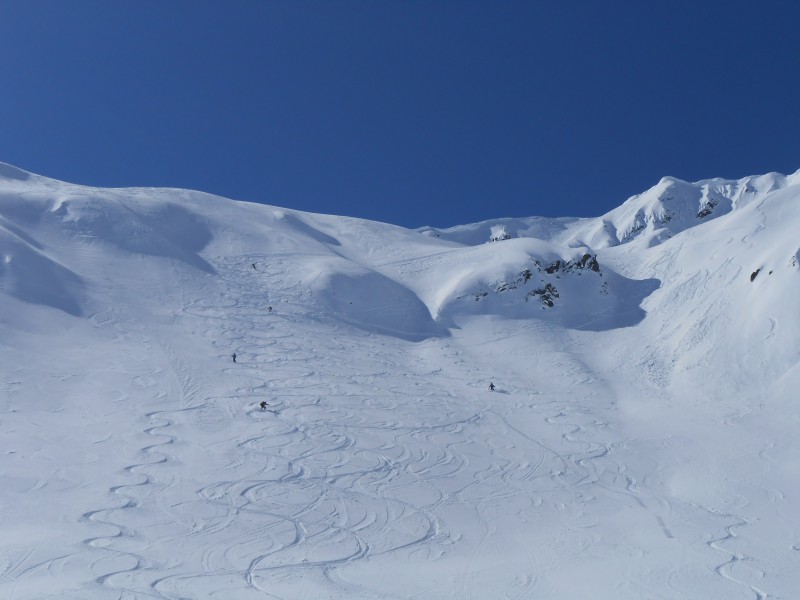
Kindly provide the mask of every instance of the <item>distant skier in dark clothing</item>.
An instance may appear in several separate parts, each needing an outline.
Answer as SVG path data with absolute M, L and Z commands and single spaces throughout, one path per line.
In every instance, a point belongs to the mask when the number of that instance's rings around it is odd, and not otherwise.
M 237 354 L 235 352 L 230 356 L 232 356 L 233 362 L 236 363 Z
M 495 389 L 495 386 L 491 381 L 489 385 L 489 390 L 492 391 L 496 390 Z
M 266 401 L 261 401 L 260 403 L 260 407 L 262 411 L 265 411 L 267 406 L 267 405 Z
M 255 270 L 257 270 L 256 265 L 255 263 L 252 263 L 252 268 Z
M 269 306 L 268 308 L 268 312 L 272 312 L 273 309 L 272 306 Z

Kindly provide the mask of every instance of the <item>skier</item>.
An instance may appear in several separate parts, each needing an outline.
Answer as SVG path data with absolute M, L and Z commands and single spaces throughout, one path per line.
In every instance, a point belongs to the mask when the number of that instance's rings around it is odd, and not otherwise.
M 265 411 L 267 406 L 267 402 L 262 400 L 260 403 L 260 407 L 262 411 Z
M 489 385 L 489 390 L 492 391 L 496 390 L 495 389 L 495 386 L 492 381 Z
M 269 306 L 268 308 L 268 312 L 270 312 L 271 313 L 273 309 L 272 306 Z
M 257 270 L 256 265 L 255 263 L 251 263 L 253 264 L 251 265 L 254 270 Z
M 235 352 L 230 356 L 232 356 L 233 362 L 236 363 L 237 354 Z

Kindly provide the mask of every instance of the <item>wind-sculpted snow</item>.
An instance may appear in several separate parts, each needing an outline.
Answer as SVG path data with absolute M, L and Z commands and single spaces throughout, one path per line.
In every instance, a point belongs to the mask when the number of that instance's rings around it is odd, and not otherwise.
M 287 226 L 289 230 L 316 241 L 321 244 L 334 247 L 341 246 L 340 242 L 333 237 L 313 227 L 300 218 L 296 215 L 285 211 L 274 211 L 273 215 L 276 221 Z
M 11 180 L 17 180 L 24 181 L 30 178 L 31 174 L 8 164 L 0 163 L 0 178 Z
M 380 265 L 382 269 L 414 289 L 440 323 L 450 325 L 465 317 L 491 314 L 512 319 L 541 319 L 564 327 L 597 331 L 634 325 L 642 320 L 646 314 L 639 306 L 660 284 L 654 279 L 637 281 L 617 274 L 612 269 L 601 266 L 587 248 L 561 248 L 541 240 L 522 238 L 451 250 L 414 260 Z
M 100 204 L 89 197 L 59 197 L 50 212 L 60 218 L 71 235 L 91 241 L 109 243 L 117 246 L 124 251 L 180 260 L 204 271 L 211 271 L 210 265 L 197 254 L 211 241 L 212 236 L 208 227 L 199 216 L 176 203 L 158 201 L 147 197 L 146 192 L 130 193 L 125 199 L 109 198 Z
M 82 314 L 81 299 L 83 283 L 80 277 L 46 254 L 38 243 L 13 225 L 3 226 L 4 218 L 0 218 L 0 292 L 4 292 L 26 302 L 48 306 L 76 316 Z
M 795 175 L 683 185 L 667 179 L 658 190 L 599 219 L 505 220 L 425 234 L 390 225 L 238 202 L 183 190 L 101 190 L 65 184 L 2 166 L 0 183 L 0 599 L 19 600 L 459 599 L 795 599 L 800 588 L 800 501 L 797 390 L 800 385 L 800 319 L 793 299 L 800 296 L 800 195 Z M 693 216 L 655 223 L 661 210 Z M 608 229 L 587 243 L 598 222 Z
M 429 337 L 446 335 L 448 331 L 433 319 L 427 307 L 412 291 L 382 274 L 338 257 L 326 257 L 313 261 L 308 261 L 301 273 L 315 299 L 325 311 L 351 324 L 366 330 L 414 341 L 418 341 Z

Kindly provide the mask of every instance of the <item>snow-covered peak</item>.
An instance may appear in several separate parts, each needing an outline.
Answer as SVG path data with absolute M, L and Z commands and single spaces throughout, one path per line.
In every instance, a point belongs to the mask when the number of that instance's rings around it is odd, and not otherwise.
M 749 177 L 738 180 L 710 179 L 692 183 L 672 177 L 664 177 L 654 186 L 642 194 L 629 198 L 624 204 L 608 213 L 590 225 L 579 228 L 574 235 L 593 247 L 604 247 L 633 242 L 649 247 L 660 243 L 687 229 L 724 215 L 767 197 L 770 193 L 788 186 L 793 179 L 773 172 L 767 175 Z
M 669 177 L 600 218 L 499 219 L 442 230 L 412 230 L 371 221 L 234 201 L 197 192 L 169 189 L 97 189 L 64 183 L 0 166 L 0 597 L 27 600 L 46 598 L 467 598 L 650 599 L 656 594 L 685 598 L 794 598 L 800 586 L 800 504 L 797 390 L 800 386 L 800 237 L 800 174 L 688 183 Z
M 742 208 L 753 202 L 764 200 L 777 191 L 788 187 L 800 185 L 800 170 L 789 176 L 773 173 L 732 180 L 718 178 L 689 182 L 673 177 L 665 177 L 647 191 L 631 197 L 618 207 L 599 217 L 572 218 L 568 217 L 556 218 L 535 217 L 521 218 L 503 218 L 443 229 L 425 227 L 418 230 L 426 235 L 469 245 L 476 245 L 491 241 L 493 228 L 501 227 L 509 237 L 533 237 L 570 247 L 586 246 L 597 249 L 632 243 L 645 248 L 657 245 L 681 232 Z

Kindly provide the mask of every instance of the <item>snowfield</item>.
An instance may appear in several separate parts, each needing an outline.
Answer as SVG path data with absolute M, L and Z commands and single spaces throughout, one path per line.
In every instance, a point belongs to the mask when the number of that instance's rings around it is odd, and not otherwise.
M 600 218 L 506 219 L 445 229 L 407 229 L 358 219 L 312 214 L 174 189 L 100 189 L 71 185 L 0 164 L 0 598 L 12 600 L 495 599 L 797 599 L 800 593 L 800 173 L 687 183 L 669 177 Z

